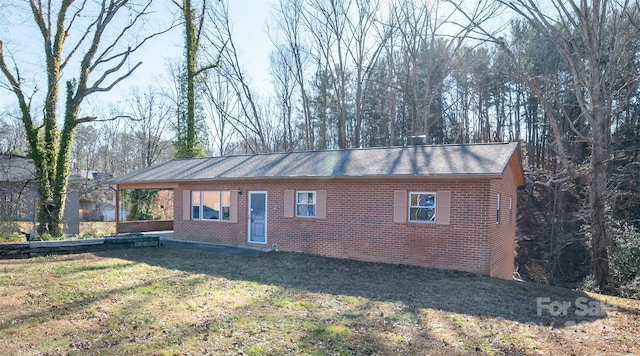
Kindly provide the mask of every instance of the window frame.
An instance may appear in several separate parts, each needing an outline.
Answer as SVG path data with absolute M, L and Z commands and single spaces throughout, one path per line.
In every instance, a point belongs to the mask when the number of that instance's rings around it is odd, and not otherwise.
M 511 195 L 509 198 L 509 223 L 511 223 L 513 219 L 513 198 Z
M 200 216 L 200 220 L 207 221 L 220 221 L 220 211 L 221 213 L 220 205 L 221 195 L 219 191 L 212 191 L 208 190 L 206 191 L 200 191 L 201 196 L 200 197 L 200 203 L 201 201 L 200 210 L 201 212 Z M 217 195 L 217 204 L 218 208 L 217 213 L 218 213 L 217 218 L 205 218 L 205 206 L 213 211 L 217 211 L 214 208 L 216 203 L 214 200 L 213 207 L 206 206 L 205 201 L 205 195 Z
M 437 200 L 437 192 L 433 191 L 408 191 L 408 200 L 407 221 L 410 223 L 419 223 L 436 224 Z M 433 195 L 433 207 L 422 207 L 419 205 L 412 205 L 412 195 Z M 429 220 L 414 220 L 412 217 L 412 209 L 417 209 L 431 209 L 433 212 L 433 217 Z
M 202 215 L 201 206 L 201 192 L 199 191 L 191 191 L 190 206 L 191 204 L 190 213 L 191 217 L 190 215 L 191 220 L 200 220 Z M 198 211 L 198 215 L 196 218 L 194 212 L 196 196 L 197 196 L 198 205 L 197 206 L 198 208 L 197 213 Z
M 500 224 L 501 216 L 500 218 L 501 202 L 501 194 L 498 193 L 497 195 L 496 214 L 496 224 Z
M 231 191 L 225 190 L 192 190 L 190 204 L 191 202 L 191 220 L 204 221 L 227 222 L 231 222 Z M 214 219 L 204 218 L 204 197 L 205 193 L 218 193 L 218 218 Z M 194 198 L 196 195 L 198 197 L 199 205 L 197 206 L 198 210 L 198 218 L 194 217 L 194 208 L 197 208 L 194 204 L 195 200 Z M 224 197 L 226 193 L 229 198 L 229 205 L 225 204 Z M 228 208 L 228 215 L 226 219 L 224 217 L 224 212 L 223 214 L 225 208 Z
M 295 204 L 294 208 L 295 212 L 295 217 L 302 218 L 317 218 L 317 191 L 302 190 L 300 191 L 295 191 Z M 299 205 L 303 205 L 308 207 L 311 206 L 313 207 L 313 215 L 299 215 Z M 313 202 L 311 203 L 305 202 L 307 203 L 302 203 L 298 202 L 299 194 L 313 194 Z
M 231 220 L 231 191 L 220 191 L 220 215 L 221 217 L 219 221 L 228 222 L 232 221 Z M 224 197 L 226 193 L 228 196 L 228 205 L 225 205 L 225 199 Z M 227 208 L 228 215 L 226 219 L 224 218 L 225 216 L 225 208 Z

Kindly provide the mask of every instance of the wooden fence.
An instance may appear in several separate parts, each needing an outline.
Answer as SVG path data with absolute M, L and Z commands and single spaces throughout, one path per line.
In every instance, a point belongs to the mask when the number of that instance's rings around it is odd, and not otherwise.
M 122 221 L 118 223 L 117 228 L 117 233 L 145 232 L 154 231 L 162 231 L 173 230 L 173 220 L 150 220 L 146 221 Z

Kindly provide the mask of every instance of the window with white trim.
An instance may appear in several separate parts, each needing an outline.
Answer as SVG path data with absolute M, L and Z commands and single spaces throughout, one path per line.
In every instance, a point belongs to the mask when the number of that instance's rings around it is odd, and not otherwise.
M 296 194 L 296 217 L 316 217 L 316 191 L 297 191 Z
M 231 196 L 230 191 L 191 191 L 192 198 L 191 200 L 192 220 L 198 220 L 223 221 L 230 221 L 230 216 Z
M 409 192 L 409 222 L 422 222 L 435 223 L 436 211 L 436 192 Z

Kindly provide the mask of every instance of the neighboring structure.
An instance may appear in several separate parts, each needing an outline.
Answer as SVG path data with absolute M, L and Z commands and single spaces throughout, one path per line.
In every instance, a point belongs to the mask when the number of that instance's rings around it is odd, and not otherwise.
M 104 182 L 109 180 L 113 178 L 112 174 L 89 170 L 75 170 L 73 174 L 78 180 L 84 182 L 82 183 L 87 184 L 92 181 L 99 182 Z
M 113 204 L 106 202 L 97 202 L 96 205 L 96 209 L 98 216 L 98 221 L 112 222 L 116 221 L 116 208 Z M 126 218 L 129 214 L 128 210 L 119 209 L 119 220 L 121 221 L 126 220 Z
M 97 203 L 91 200 L 80 198 L 79 201 L 79 219 L 82 221 L 99 221 L 99 215 L 97 211 Z M 115 205 L 114 208 L 115 210 Z
M 116 210 L 116 206 L 108 202 L 95 202 L 83 199 L 80 199 L 80 221 L 90 221 L 113 222 L 117 221 L 116 220 L 115 216 Z M 124 222 L 129 214 L 129 210 L 120 209 L 119 213 L 120 215 L 119 220 Z
M 0 155 L 0 220 L 5 221 L 26 221 L 35 223 L 36 219 L 37 204 L 39 200 L 35 175 L 35 166 L 30 158 L 13 155 Z M 79 190 L 72 177 L 70 177 L 63 217 L 63 233 L 70 235 L 74 235 L 79 233 Z
M 503 278 L 511 278 L 515 251 L 516 189 L 524 186 L 519 145 L 515 143 L 395 147 L 288 153 L 229 156 L 211 158 L 175 160 L 140 170 L 116 179 L 117 189 L 137 189 L 168 188 L 174 190 L 174 235 L 175 239 L 204 241 L 232 245 L 262 247 L 368 261 L 413 265 L 467 271 Z

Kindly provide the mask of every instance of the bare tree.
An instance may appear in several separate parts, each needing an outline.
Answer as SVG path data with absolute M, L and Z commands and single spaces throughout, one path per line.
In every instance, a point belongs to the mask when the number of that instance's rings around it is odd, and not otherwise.
M 419 4 L 410 0 L 404 0 L 399 3 L 395 3 L 391 11 L 395 14 L 396 30 L 399 35 L 399 40 L 402 51 L 403 65 L 405 69 L 404 79 L 405 90 L 414 122 L 413 133 L 419 133 L 426 136 L 427 140 L 431 140 L 431 127 L 442 118 L 433 118 L 432 105 L 441 95 L 445 81 L 457 65 L 456 61 L 462 60 L 466 54 L 459 52 L 468 50 L 463 45 L 469 34 L 473 29 L 473 25 L 457 28 L 450 25 L 453 20 L 453 11 L 446 11 L 442 8 L 447 6 L 440 2 L 430 2 L 426 4 Z
M 271 71 L 272 81 L 274 85 L 277 114 L 280 118 L 284 134 L 283 140 L 284 145 L 283 149 L 287 151 L 293 151 L 295 147 L 295 142 L 294 138 L 295 132 L 295 126 L 293 122 L 294 106 L 293 98 L 295 87 L 295 81 L 294 76 L 288 65 L 292 60 L 291 52 L 279 51 L 275 51 L 271 53 Z
M 20 120 L 20 115 L 6 113 L 0 120 L 0 154 L 4 154 L 7 153 L 12 154 L 25 155 L 28 149 L 28 146 L 25 137 L 24 127 Z
M 109 91 L 133 73 L 142 63 L 128 66 L 131 55 L 156 33 L 140 39 L 134 47 L 124 45 L 129 34 L 138 30 L 138 26 L 148 14 L 151 1 L 141 3 L 125 0 L 105 0 L 100 2 L 65 0 L 61 2 L 30 0 L 29 5 L 32 22 L 36 25 L 43 44 L 42 48 L 46 64 L 46 80 L 41 125 L 37 123 L 33 110 L 33 97 L 21 74 L 27 71 L 19 67 L 24 63 L 10 62 L 0 40 L 0 70 L 3 74 L 20 107 L 21 117 L 29 146 L 29 152 L 35 164 L 41 205 L 38 218 L 39 231 L 58 235 L 62 233 L 62 221 L 73 138 L 77 125 L 96 120 L 94 116 L 81 116 L 81 106 L 85 98 L 92 94 Z M 77 77 L 66 80 L 63 103 L 59 102 L 64 70 L 75 70 L 77 65 Z M 57 121 L 62 111 L 63 122 Z M 34 94 L 39 89 L 33 88 Z
M 320 51 L 334 78 L 333 82 L 337 100 L 336 104 L 338 111 L 337 116 L 338 148 L 348 148 L 347 129 L 349 97 L 348 93 L 349 87 L 349 78 L 347 64 L 347 50 L 352 44 L 352 38 L 348 32 L 349 13 L 352 5 L 352 0 L 343 1 L 325 0 L 312 0 L 310 4 L 312 11 L 307 14 L 307 26 L 316 39 L 317 44 L 322 45 L 326 44 Z
M 137 146 L 133 135 L 127 130 L 123 120 L 115 120 L 102 123 L 99 133 L 100 141 L 100 147 L 98 151 L 101 158 L 101 163 L 97 168 L 103 172 L 112 174 L 115 176 L 123 175 L 136 169 L 142 168 L 139 161 L 136 157 Z M 121 112 L 121 107 L 116 108 L 112 108 L 111 111 L 116 112 Z
M 207 9 L 207 15 L 216 26 L 209 28 L 203 35 L 206 39 L 210 50 L 204 54 L 211 61 L 216 63 L 216 68 L 229 82 L 237 96 L 240 111 L 239 115 L 234 113 L 229 113 L 229 121 L 246 144 L 247 150 L 251 152 L 269 152 L 266 121 L 263 117 L 255 94 L 251 88 L 249 81 L 241 65 L 237 54 L 237 50 L 232 35 L 232 29 L 229 20 L 229 11 L 228 4 L 220 1 Z
M 171 131 L 171 119 L 173 116 L 173 107 L 166 102 L 166 97 L 152 87 L 148 87 L 143 93 L 139 88 L 133 88 L 128 102 L 131 120 L 128 122 L 132 132 L 135 136 L 139 149 L 138 154 L 142 167 L 148 167 L 157 162 L 160 157 L 171 149 L 171 142 L 169 138 Z
M 347 26 L 353 39 L 353 44 L 347 48 L 347 50 L 354 66 L 354 79 L 355 83 L 354 104 L 355 108 L 354 113 L 354 134 L 352 140 L 353 147 L 360 147 L 362 144 L 362 129 L 364 112 L 364 95 L 366 87 L 369 83 L 373 68 L 390 35 L 379 28 L 380 20 L 376 17 L 380 9 L 380 1 L 359 0 L 355 0 L 356 13 L 355 14 L 356 20 L 349 18 Z M 378 35 L 377 41 L 372 41 L 374 35 Z
M 3 178 L 3 182 L 0 185 L 0 236 L 10 236 L 19 231 L 19 226 L 16 221 L 33 219 L 29 215 L 36 203 L 36 198 L 35 193 L 32 188 L 34 174 L 33 169 L 29 159 L 18 156 L 0 154 L 0 174 Z
M 232 141 L 235 136 L 233 123 L 231 118 L 233 114 L 239 112 L 239 103 L 235 91 L 227 78 L 221 75 L 220 71 L 212 71 L 206 74 L 203 84 L 204 94 L 205 99 L 204 102 L 205 110 L 209 119 L 209 124 L 212 134 L 212 140 L 210 141 L 209 154 L 222 156 L 229 153 Z
M 74 171 L 85 170 L 89 171 L 96 169 L 99 144 L 99 131 L 92 125 L 88 124 L 79 126 L 76 130 L 72 152 L 72 168 Z M 88 177 L 82 177 L 86 179 Z
M 276 10 L 276 16 L 277 32 L 281 33 L 283 39 L 280 39 L 274 32 L 273 36 L 277 39 L 272 38 L 279 56 L 285 61 L 279 65 L 286 65 L 288 69 L 292 74 L 298 87 L 302 106 L 301 110 L 303 115 L 304 121 L 305 147 L 308 151 L 314 149 L 315 143 L 315 139 L 311 106 L 311 101 L 309 97 L 309 93 L 307 76 L 308 48 L 305 48 L 303 37 L 303 12 L 304 0 L 296 0 L 292 1 L 280 0 Z
M 305 28 L 310 35 L 310 46 L 309 53 L 313 60 L 315 66 L 313 86 L 316 93 L 313 101 L 314 109 L 314 120 L 311 125 L 317 125 L 317 134 L 315 135 L 314 148 L 325 149 L 335 146 L 336 137 L 340 134 L 334 134 L 340 123 L 333 125 L 337 111 L 339 116 L 340 109 L 336 108 L 341 105 L 337 95 L 335 80 L 335 75 L 332 62 L 332 51 L 335 41 L 331 31 L 325 25 L 325 18 L 317 14 L 313 6 L 308 4 L 304 7 L 301 7 Z
M 569 1 L 549 0 L 543 9 L 538 2 L 530 0 L 497 1 L 521 17 L 550 42 L 561 57 L 569 72 L 569 81 L 581 113 L 576 117 L 560 105 L 562 98 L 544 91 L 544 84 L 539 77 L 522 76 L 532 91 L 536 94 L 549 118 L 555 142 L 555 148 L 564 171 L 564 177 L 555 177 L 554 182 L 584 178 L 588 187 L 588 206 L 590 225 L 591 249 L 594 267 L 594 276 L 599 287 L 604 291 L 610 290 L 609 251 L 611 240 L 607 233 L 607 211 L 608 173 L 607 166 L 611 156 L 609 144 L 612 126 L 612 116 L 619 104 L 615 99 L 616 93 L 638 85 L 638 76 L 629 76 L 621 80 L 619 74 L 627 67 L 629 62 L 638 60 L 638 52 L 628 53 L 636 47 L 629 45 L 640 36 L 640 25 L 634 21 L 638 18 L 639 5 L 637 1 L 610 2 L 597 0 L 589 1 Z M 567 137 L 587 144 L 591 151 L 587 167 L 579 167 L 572 161 L 567 145 Z M 481 33 L 500 44 L 507 53 L 512 53 L 503 40 L 490 31 L 484 29 Z M 586 120 L 587 125 L 577 125 L 581 120 Z M 484 8 L 493 10 L 490 4 Z M 567 127 L 569 131 L 563 131 L 561 127 Z

